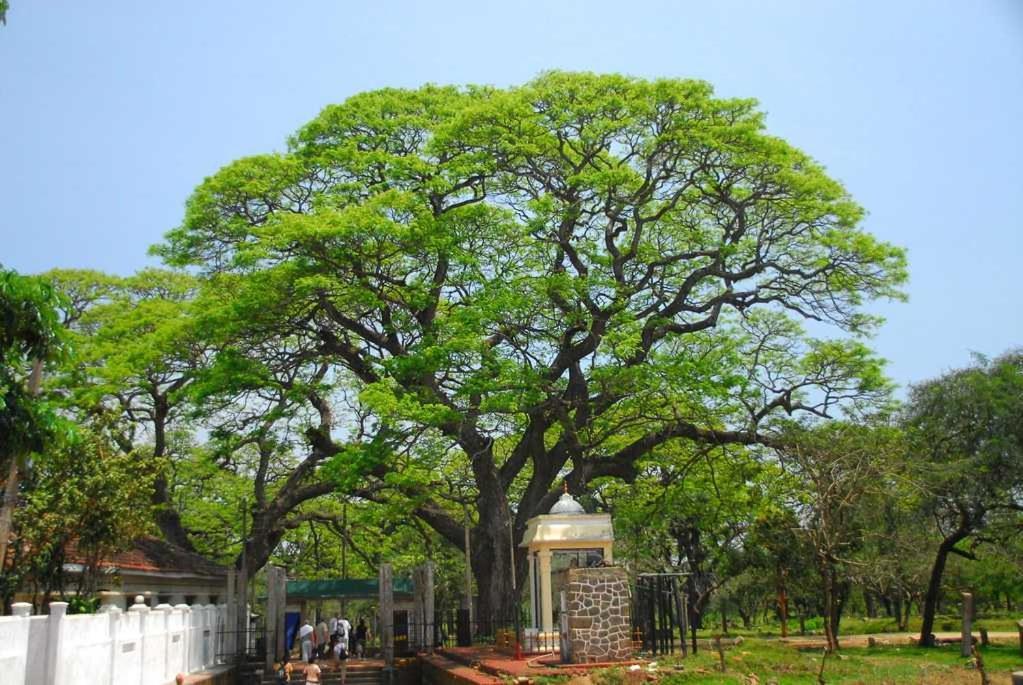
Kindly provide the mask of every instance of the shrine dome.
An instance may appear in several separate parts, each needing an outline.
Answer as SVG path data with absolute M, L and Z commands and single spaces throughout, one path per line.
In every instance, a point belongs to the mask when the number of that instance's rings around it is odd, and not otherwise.
M 557 515 L 571 515 L 586 514 L 583 508 L 568 492 L 564 492 L 550 510 L 548 514 Z

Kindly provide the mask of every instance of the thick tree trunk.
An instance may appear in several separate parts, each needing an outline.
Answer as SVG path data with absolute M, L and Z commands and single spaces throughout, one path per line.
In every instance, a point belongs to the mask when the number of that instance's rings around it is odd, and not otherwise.
M 513 534 L 508 524 L 508 517 L 494 507 L 487 511 L 480 511 L 480 523 L 472 529 L 471 546 L 472 571 L 479 594 L 476 615 L 481 625 L 497 625 L 503 627 L 511 623 L 520 604 L 520 600 L 527 568 L 526 556 L 517 548 L 522 534 Z M 513 562 L 515 566 L 515 580 L 513 589 L 512 570 Z M 512 546 L 516 549 L 514 563 L 511 557 Z M 553 598 L 554 604 L 558 603 L 558 598 Z
M 960 527 L 957 531 L 943 540 L 938 549 L 932 568 L 927 591 L 924 599 L 921 630 L 918 644 L 922 647 L 934 647 L 933 629 L 940 593 L 942 579 L 948 556 L 957 543 L 967 536 L 968 532 L 964 527 Z
M 180 515 L 170 496 L 169 484 L 165 474 L 160 473 L 155 480 L 151 501 L 155 508 L 156 524 L 167 541 L 189 551 L 196 551 L 189 539 L 181 521 Z M 166 396 L 153 392 L 154 408 L 154 457 L 158 459 L 166 455 L 166 430 L 170 409 Z

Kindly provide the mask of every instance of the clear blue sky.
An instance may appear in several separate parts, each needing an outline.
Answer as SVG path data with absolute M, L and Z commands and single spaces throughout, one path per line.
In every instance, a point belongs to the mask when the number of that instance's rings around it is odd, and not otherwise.
M 385 86 L 416 86 L 425 82 L 515 84 L 551 68 L 706 79 L 724 96 L 756 96 L 768 113 L 769 128 L 820 160 L 869 212 L 865 227 L 880 237 L 910 249 L 910 303 L 879 306 L 889 321 L 874 343 L 903 385 L 969 362 L 970 350 L 993 354 L 1023 343 L 1023 170 L 1023 0 L 825 2 L 821 1 L 671 2 L 616 1 L 470 2 L 339 2 L 238 0 L 160 1 L 13 0 L 7 24 L 0 32 L 0 263 L 27 272 L 77 265 L 126 274 L 152 262 L 145 250 L 181 219 L 184 200 L 202 178 L 236 157 L 283 148 L 285 137 L 325 106 L 360 91 Z

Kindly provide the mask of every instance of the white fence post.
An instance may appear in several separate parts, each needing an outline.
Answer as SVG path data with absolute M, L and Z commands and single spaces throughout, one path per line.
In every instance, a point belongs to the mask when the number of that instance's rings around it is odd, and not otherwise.
M 29 682 L 29 673 L 30 663 L 28 650 L 32 605 L 27 603 L 13 603 L 11 607 L 12 617 L 0 617 L 0 664 L 3 668 L 0 672 L 0 682 L 7 678 L 18 684 Z
M 129 611 L 139 615 L 138 646 L 140 656 L 139 661 L 139 670 L 135 681 L 141 684 L 146 683 L 146 643 L 147 617 L 150 611 L 149 607 L 145 605 L 143 596 L 139 595 Z
M 61 685 L 59 664 L 62 660 L 61 645 L 61 635 L 62 623 L 68 607 L 68 602 L 50 602 L 49 607 L 49 617 L 47 623 L 47 632 L 48 636 L 45 674 L 46 672 L 46 685 Z
M 181 628 L 181 653 L 179 658 L 179 662 L 175 667 L 176 670 L 186 674 L 190 671 L 190 660 L 189 652 L 191 633 L 190 615 L 191 611 L 189 605 L 182 603 L 175 606 L 180 613 L 181 618 L 180 622 Z

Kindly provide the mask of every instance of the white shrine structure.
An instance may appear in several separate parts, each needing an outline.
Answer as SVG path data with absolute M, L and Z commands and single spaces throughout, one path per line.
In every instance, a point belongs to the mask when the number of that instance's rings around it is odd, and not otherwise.
M 520 546 L 528 549 L 532 631 L 527 631 L 535 636 L 540 633 L 550 636 L 554 635 L 557 615 L 560 611 L 560 593 L 566 586 L 568 569 L 609 565 L 612 561 L 613 532 L 610 514 L 587 514 L 582 507 L 567 491 L 567 486 L 565 491 L 547 514 L 534 517 L 527 522 L 527 529 Z

